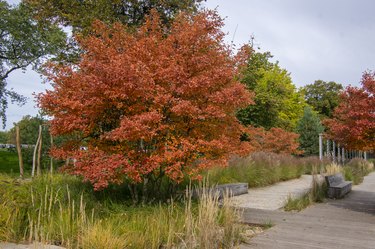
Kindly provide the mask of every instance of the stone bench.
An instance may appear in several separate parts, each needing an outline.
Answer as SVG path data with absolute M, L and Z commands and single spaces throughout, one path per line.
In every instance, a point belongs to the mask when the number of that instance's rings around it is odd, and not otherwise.
M 214 195 L 218 194 L 219 199 L 222 199 L 225 195 L 232 196 L 236 196 L 249 193 L 248 192 L 248 183 L 232 183 L 228 184 L 225 184 L 219 185 L 206 189 L 207 192 Z M 193 191 L 193 197 L 198 197 L 201 195 L 202 189 L 197 189 Z
M 340 173 L 334 175 L 325 176 L 326 182 L 328 186 L 328 197 L 332 199 L 338 199 L 343 197 L 352 190 L 352 182 L 348 181 L 345 181 L 343 175 Z

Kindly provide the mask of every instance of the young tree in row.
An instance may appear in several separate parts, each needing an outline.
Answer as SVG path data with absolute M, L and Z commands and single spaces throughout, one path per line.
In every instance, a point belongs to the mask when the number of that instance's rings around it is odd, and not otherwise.
M 329 136 L 348 149 L 359 150 L 375 150 L 375 72 L 365 72 L 363 75 L 360 88 L 349 86 L 345 90 L 340 96 L 341 102 L 334 112 L 332 119 L 329 119 L 324 122 L 329 131 Z
M 298 121 L 302 115 L 305 102 L 302 95 L 298 92 L 293 84 L 289 74 L 286 70 L 281 68 L 277 63 L 272 63 L 268 60 L 272 57 L 269 53 L 263 53 L 255 52 L 250 55 L 246 68 L 241 73 L 241 82 L 251 91 L 255 92 L 255 104 L 248 106 L 237 113 L 237 117 L 243 124 L 258 127 L 263 127 L 267 129 L 274 127 L 278 127 L 293 132 Z
M 111 28 L 100 22 L 96 22 L 94 28 L 96 34 L 85 38 L 80 37 L 79 42 L 85 52 L 77 66 L 63 67 L 56 64 L 50 64 L 48 77 L 52 84 L 54 90 L 48 90 L 39 96 L 40 107 L 53 117 L 51 124 L 51 130 L 54 135 L 69 134 L 79 134 L 79 139 L 60 149 L 55 150 L 54 154 L 63 158 L 72 157 L 76 161 L 70 168 L 72 173 L 81 175 L 97 189 L 105 188 L 111 183 L 153 181 L 164 176 L 178 183 L 187 175 L 197 179 L 201 170 L 219 164 L 226 164 L 229 155 L 248 153 L 251 148 L 249 143 L 239 141 L 245 129 L 235 118 L 235 110 L 251 103 L 251 95 L 242 84 L 234 80 L 240 66 L 241 56 L 235 58 L 223 41 L 224 34 L 220 30 L 223 24 L 215 12 L 200 13 L 194 16 L 184 13 L 179 14 L 168 29 L 164 28 L 157 13 L 153 12 L 146 22 L 134 33 L 128 32 L 124 26 L 118 23 Z M 88 151 L 78 150 L 82 140 L 87 141 Z
M 313 155 L 317 155 L 319 152 L 319 133 L 323 133 L 324 129 L 318 116 L 311 108 L 312 107 L 307 106 L 304 110 L 304 115 L 299 121 L 297 125 L 297 132 L 299 135 L 300 150 L 302 150 L 304 155 L 308 156 Z
M 332 118 L 333 113 L 335 108 L 339 105 L 340 101 L 340 93 L 343 89 L 342 85 L 334 82 L 333 81 L 327 82 L 321 80 L 317 80 L 312 84 L 307 85 L 302 89 L 305 95 L 306 102 L 311 106 L 317 111 L 322 119 L 327 118 Z
M 246 138 L 253 146 L 255 151 L 270 152 L 280 154 L 289 154 L 300 155 L 303 151 L 300 150 L 298 141 L 299 135 L 293 132 L 289 132 L 284 130 L 280 128 L 273 128 L 266 130 L 262 127 L 258 128 L 254 127 L 249 127 L 248 132 Z

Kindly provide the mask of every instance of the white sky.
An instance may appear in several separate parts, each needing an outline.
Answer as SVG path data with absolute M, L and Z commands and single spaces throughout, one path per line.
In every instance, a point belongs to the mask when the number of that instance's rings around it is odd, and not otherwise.
M 251 36 L 255 36 L 255 44 L 260 47 L 262 51 L 270 51 L 274 56 L 274 60 L 278 60 L 281 66 L 289 71 L 296 86 L 301 86 L 312 83 L 316 80 L 335 81 L 341 83 L 345 86 L 349 84 L 358 85 L 363 71 L 370 69 L 375 69 L 375 17 L 374 13 L 375 5 L 375 0 L 230 0 L 208 0 L 204 5 L 208 8 L 216 8 L 222 17 L 226 17 L 224 31 L 228 33 L 227 41 L 230 42 L 234 35 L 234 43 L 240 45 L 249 41 Z M 11 129 L 12 123 L 19 120 L 25 115 L 37 115 L 37 111 L 32 93 L 43 91 L 48 86 L 41 84 L 42 80 L 38 74 L 29 70 L 25 73 L 19 71 L 12 74 L 8 79 L 8 87 L 12 87 L 16 91 L 30 98 L 27 104 L 22 107 L 10 104 L 7 113 L 8 120 L 6 129 Z M 11 3 L 17 3 L 19 0 L 7 0 Z

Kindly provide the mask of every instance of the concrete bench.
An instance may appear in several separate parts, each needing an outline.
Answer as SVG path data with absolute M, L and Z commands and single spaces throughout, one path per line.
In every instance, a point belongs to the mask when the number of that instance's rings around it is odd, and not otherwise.
M 211 188 L 206 189 L 207 193 L 209 192 L 209 193 L 214 195 L 218 195 L 219 199 L 221 199 L 226 195 L 231 196 L 229 197 L 245 194 L 249 193 L 248 192 L 248 183 L 231 183 L 229 184 L 224 184 L 215 186 Z M 193 192 L 193 197 L 198 197 L 202 194 L 202 189 L 195 189 Z
M 344 197 L 345 195 L 351 191 L 352 187 L 352 182 L 348 181 L 345 181 L 343 176 L 340 172 L 338 174 L 326 176 L 325 178 L 328 186 L 328 197 L 332 199 L 334 198 L 337 199 Z

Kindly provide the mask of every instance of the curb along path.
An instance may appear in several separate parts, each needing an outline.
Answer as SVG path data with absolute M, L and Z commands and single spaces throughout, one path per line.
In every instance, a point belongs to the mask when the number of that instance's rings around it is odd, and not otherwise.
M 256 208 L 241 202 L 239 206 L 244 208 L 243 221 L 250 223 L 272 223 L 274 226 L 268 230 L 252 239 L 249 244 L 240 245 L 242 249 L 253 248 L 262 248 L 266 249 L 283 248 L 298 249 L 302 248 L 329 249 L 344 249 L 348 248 L 363 249 L 375 249 L 375 172 L 367 176 L 362 184 L 354 187 L 352 191 L 343 199 L 337 200 L 329 200 L 324 203 L 314 205 L 298 213 L 289 213 L 267 207 L 275 207 L 270 204 L 266 204 L 264 210 Z

